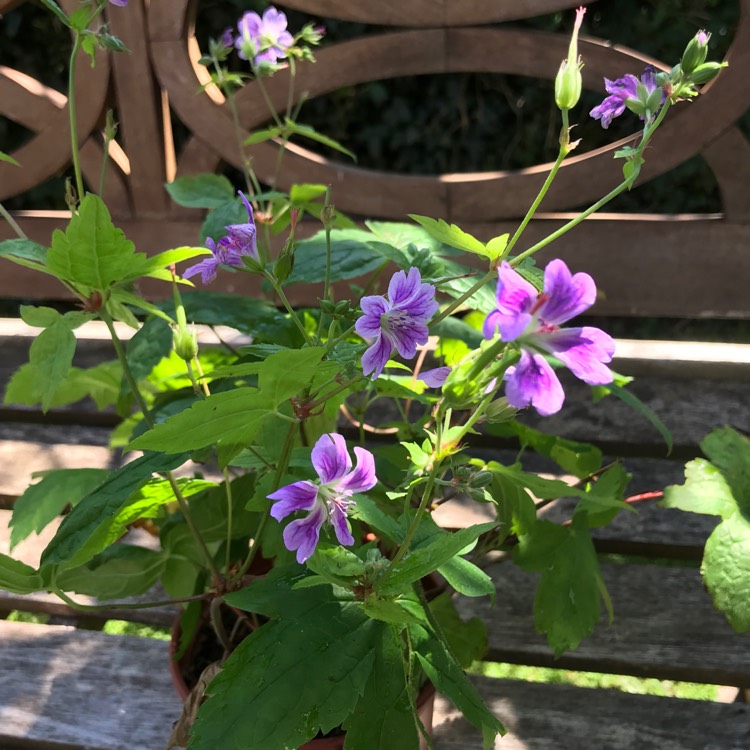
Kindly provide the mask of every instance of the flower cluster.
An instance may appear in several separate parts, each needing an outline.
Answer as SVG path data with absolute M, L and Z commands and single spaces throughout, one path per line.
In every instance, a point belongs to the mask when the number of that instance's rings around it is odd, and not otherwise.
M 515 342 L 521 350 L 520 362 L 506 371 L 506 396 L 512 407 L 520 408 L 532 404 L 542 416 L 558 412 L 564 402 L 564 391 L 545 355 L 552 355 L 570 369 L 576 377 L 591 385 L 607 384 L 614 376 L 605 363 L 610 362 L 614 353 L 614 341 L 609 335 L 597 328 L 587 326 L 563 329 L 559 326 L 589 308 L 595 301 L 596 289 L 593 279 L 586 273 L 571 274 L 563 260 L 552 260 L 546 268 L 544 275 L 544 290 L 540 293 L 505 261 L 498 270 L 497 308 L 489 314 L 484 323 L 484 335 L 491 339 L 498 331 L 503 341 Z
M 268 7 L 264 12 L 262 17 L 254 11 L 248 11 L 243 15 L 238 23 L 238 34 L 234 42 L 240 58 L 251 61 L 254 66 L 264 63 L 275 64 L 278 60 L 286 57 L 287 51 L 294 43 L 294 38 L 287 29 L 287 19 L 285 14 L 273 7 Z M 226 32 L 223 40 L 226 44 Z
M 337 540 L 343 545 L 353 545 L 354 541 L 346 513 L 353 504 L 352 494 L 370 490 L 377 483 L 373 453 L 361 447 L 353 448 L 358 462 L 353 471 L 345 440 L 340 434 L 330 433 L 319 438 L 311 453 L 312 464 L 319 477 L 319 482 L 299 481 L 283 487 L 268 496 L 274 503 L 270 512 L 272 517 L 279 521 L 297 511 L 307 511 L 307 517 L 293 521 L 284 529 L 283 538 L 285 546 L 292 551 L 296 550 L 297 561 L 302 564 L 312 555 L 318 543 L 320 532 L 325 521 L 333 527 Z
M 259 260 L 256 238 L 256 226 L 254 220 L 252 207 L 246 196 L 241 191 L 240 195 L 248 214 L 248 222 L 243 224 L 233 224 L 225 227 L 227 234 L 216 243 L 212 238 L 206 238 L 206 246 L 213 252 L 211 257 L 186 269 L 182 274 L 185 279 L 200 274 L 202 283 L 207 284 L 215 279 L 218 268 L 222 265 L 239 267 L 243 265 L 242 257 L 247 256 Z
M 645 69 L 640 79 L 630 73 L 613 81 L 605 79 L 605 88 L 609 96 L 599 105 L 591 110 L 590 115 L 595 119 L 599 119 L 603 128 L 608 128 L 613 119 L 621 115 L 627 107 L 633 108 L 644 120 L 646 103 L 650 101 L 654 92 L 659 91 L 655 96 L 654 109 L 649 111 L 653 115 L 666 98 L 665 92 L 657 85 L 655 69 L 649 65 Z
M 391 279 L 388 290 L 388 298 L 378 295 L 363 297 L 359 303 L 364 314 L 357 320 L 355 328 L 360 337 L 375 340 L 362 357 L 363 372 L 375 379 L 381 374 L 393 352 L 397 350 L 401 356 L 408 359 L 415 356 L 417 346 L 427 343 L 429 333 L 427 323 L 439 307 L 435 299 L 435 287 L 427 283 L 422 283 L 419 269 L 411 267 L 407 273 L 399 270 Z

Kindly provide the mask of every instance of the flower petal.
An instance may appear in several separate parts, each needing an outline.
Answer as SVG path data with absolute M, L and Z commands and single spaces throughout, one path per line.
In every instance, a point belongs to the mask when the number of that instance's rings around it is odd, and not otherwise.
M 344 477 L 337 486 L 338 491 L 356 493 L 368 491 L 374 487 L 377 481 L 374 458 L 373 454 L 369 451 L 356 445 L 354 452 L 357 459 L 357 463 L 355 469 Z
M 275 519 L 280 521 L 288 515 L 298 510 L 311 510 L 315 504 L 318 491 L 317 485 L 310 481 L 299 481 L 280 488 L 266 497 L 274 502 L 269 514 Z
M 312 555 L 319 540 L 320 530 L 326 516 L 326 511 L 323 505 L 319 503 L 306 518 L 293 521 L 284 529 L 283 540 L 286 547 L 291 551 L 297 550 L 296 558 L 298 563 L 302 564 Z
M 390 330 L 390 337 L 395 344 L 399 354 L 406 359 L 410 359 L 415 356 L 417 346 L 422 345 L 427 343 L 429 338 L 429 330 L 427 326 L 422 323 L 414 322 L 405 322 L 398 327 Z
M 539 315 L 547 324 L 558 325 L 567 321 L 589 308 L 596 301 L 596 286 L 591 276 L 585 273 L 577 273 L 572 276 L 566 264 L 561 260 L 557 259 L 550 262 L 545 269 L 544 280 L 544 292 L 546 298 L 539 309 Z
M 381 335 L 377 337 L 376 341 L 364 352 L 361 362 L 363 370 L 363 374 L 367 375 L 372 373 L 372 379 L 379 377 L 392 354 L 394 349 L 394 345 L 388 337 L 381 330 Z
M 220 265 L 220 261 L 215 256 L 204 260 L 186 269 L 182 273 L 182 278 L 189 278 L 200 273 L 202 283 L 207 284 L 213 281 L 216 277 L 217 270 Z
M 369 296 L 361 299 L 360 304 L 363 314 L 355 323 L 355 329 L 358 334 L 365 338 L 377 338 L 381 332 L 381 317 L 391 308 L 383 296 Z
M 508 264 L 505 260 L 498 269 L 497 300 L 497 311 L 499 315 L 494 316 L 492 324 L 499 330 L 502 340 L 507 341 L 512 341 L 518 338 L 525 330 L 531 320 L 530 311 L 538 296 L 537 290 Z
M 611 362 L 615 349 L 615 343 L 611 336 L 598 328 L 592 327 L 562 329 L 546 337 L 545 348 L 552 353 L 572 371 L 575 376 L 590 385 L 600 385 L 612 382 L 614 373 L 603 363 Z
M 330 433 L 321 436 L 316 443 L 312 451 L 311 457 L 312 463 L 323 484 L 329 483 L 340 479 L 350 471 L 352 466 L 351 459 L 348 452 L 345 439 L 340 434 Z
M 417 268 L 413 267 L 409 269 L 408 274 L 402 270 L 395 273 L 390 280 L 388 290 L 388 297 L 391 305 L 396 305 L 406 301 L 416 293 L 421 284 L 421 275 Z
M 524 408 L 531 403 L 541 415 L 546 416 L 559 411 L 564 401 L 564 392 L 558 379 L 552 368 L 543 356 L 524 351 L 517 365 L 507 370 L 505 375 L 506 383 L 506 396 L 510 405 L 516 408 Z
M 355 540 L 351 533 L 350 525 L 346 513 L 344 509 L 334 503 L 330 511 L 330 522 L 333 527 L 337 538 L 340 544 L 347 546 L 353 545 Z
M 443 386 L 452 369 L 453 368 L 446 366 L 436 368 L 422 372 L 418 375 L 417 379 L 423 381 L 429 388 L 438 388 Z

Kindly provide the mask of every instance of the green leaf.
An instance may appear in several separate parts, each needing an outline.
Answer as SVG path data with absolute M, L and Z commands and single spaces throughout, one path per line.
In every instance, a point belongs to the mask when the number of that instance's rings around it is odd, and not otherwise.
M 276 138 L 281 135 L 282 128 L 278 126 L 275 126 L 270 128 L 254 131 L 244 140 L 244 145 L 252 145 Z
M 0 161 L 12 164 L 12 165 L 20 167 L 20 163 L 8 154 L 0 150 Z
M 485 656 L 487 649 L 487 637 L 486 626 L 480 618 L 474 617 L 467 621 L 462 620 L 456 609 L 454 599 L 450 594 L 444 593 L 429 602 L 430 609 L 459 663 L 465 669 Z
M 76 346 L 76 338 L 61 316 L 57 321 L 37 335 L 32 344 L 29 357 L 31 366 L 38 375 L 39 379 L 39 393 L 43 411 L 46 412 L 51 406 L 58 389 L 65 380 L 69 372 Z
M 718 526 L 711 535 L 706 544 L 701 569 L 705 584 L 713 599 L 716 607 L 725 614 L 731 626 L 738 632 L 750 632 L 750 521 L 743 513 L 737 512 Z
M 392 628 L 381 628 L 381 642 L 375 647 L 375 660 L 363 694 L 351 715 L 345 723 L 346 735 L 344 746 L 346 750 L 412 750 L 420 744 L 404 672 L 400 643 Z
M 212 483 L 210 488 L 193 495 L 189 502 L 191 516 L 207 542 L 226 540 L 229 519 L 226 487 L 224 483 L 217 486 Z M 254 493 L 256 482 L 256 474 L 245 474 L 231 481 L 232 516 L 231 520 L 232 538 L 251 536 L 257 526 L 258 518 L 257 514 L 248 511 L 244 508 Z
M 151 318 L 138 330 L 126 344 L 126 357 L 134 378 L 139 381 L 147 377 L 158 363 L 170 353 L 173 339 L 172 330 L 168 324 L 161 318 Z
M 37 243 L 27 239 L 14 238 L 8 240 L 0 241 L 0 256 L 25 267 L 38 271 L 55 275 L 46 265 L 46 257 L 47 249 L 43 246 Z
M 69 21 L 67 16 L 57 3 L 53 0 L 41 0 L 42 4 L 52 11 L 65 26 L 70 27 L 71 25 Z
M 720 470 L 705 459 L 698 458 L 687 463 L 685 467 L 685 483 L 681 485 L 673 485 L 666 488 L 661 506 L 669 508 L 675 508 L 688 512 L 720 516 L 725 519 L 729 518 L 737 511 L 737 505 L 729 485 Z
M 729 427 L 725 427 L 714 430 L 701 441 L 701 448 L 715 466 L 719 468 L 730 487 L 738 508 L 747 515 L 750 515 L 750 439 Z
M 211 237 L 216 242 L 227 234 L 226 226 L 234 224 L 242 224 L 248 221 L 247 209 L 239 198 L 235 197 L 226 200 L 222 203 L 209 211 L 201 227 L 200 236 L 200 241 L 204 244 L 207 237 Z
M 326 193 L 327 186 L 319 184 L 293 184 L 290 189 L 289 199 L 292 205 L 302 204 L 306 204 Z
M 314 595 L 315 603 L 299 616 L 268 622 L 245 638 L 225 662 L 220 672 L 207 689 L 208 699 L 201 709 L 192 731 L 189 750 L 213 750 L 218 747 L 246 747 L 255 750 L 278 750 L 283 747 L 298 747 L 321 731 L 325 733 L 338 726 L 351 714 L 364 692 L 386 626 L 368 617 L 357 603 L 334 601 L 327 586 L 295 590 L 295 595 L 309 599 Z
M 355 154 L 333 139 L 317 131 L 311 126 L 297 123 L 288 118 L 285 118 L 285 129 L 293 134 L 302 136 L 309 139 L 313 140 L 348 156 L 354 161 L 357 161 Z
M 431 236 L 443 243 L 461 250 L 489 258 L 490 256 L 484 243 L 464 231 L 456 225 L 448 223 L 441 219 L 436 220 L 428 217 L 410 214 L 409 217 L 427 230 Z
M 375 270 L 383 264 L 383 259 L 373 246 L 375 240 L 369 233 L 358 230 L 331 230 L 331 280 L 345 280 L 362 276 Z M 309 238 L 296 242 L 294 270 L 285 284 L 302 283 L 318 283 L 324 281 L 326 268 L 326 243 L 325 232 L 321 231 Z
M 39 533 L 69 505 L 75 505 L 108 476 L 109 471 L 105 469 L 61 469 L 45 472 L 40 481 L 29 486 L 15 502 L 10 523 L 11 530 L 10 543 L 11 550 L 31 533 Z
M 668 449 L 668 454 L 671 453 L 673 446 L 673 439 L 670 431 L 654 411 L 629 391 L 613 382 L 605 386 L 600 386 L 601 388 L 615 396 L 642 414 L 654 427 L 662 437 Z
M 23 304 L 20 308 L 20 314 L 23 322 L 32 327 L 45 328 L 51 326 L 63 316 L 56 310 L 52 308 L 42 306 L 38 307 Z
M 438 536 L 435 540 L 407 554 L 404 558 L 383 581 L 382 585 L 377 587 L 382 594 L 401 592 L 406 585 L 422 578 L 437 569 L 456 556 L 464 549 L 477 540 L 480 535 L 496 527 L 497 523 L 492 522 L 476 525 L 448 534 Z
M 491 578 L 481 569 L 466 559 L 458 556 L 440 566 L 439 571 L 454 590 L 466 596 L 475 597 L 489 595 L 494 603 L 495 592 L 495 586 Z
M 55 536 L 42 554 L 42 567 L 48 569 L 54 566 L 71 567 L 85 563 L 112 543 L 124 532 L 125 525 L 136 518 L 129 511 L 132 495 L 155 473 L 167 471 L 178 467 L 187 459 L 187 455 L 167 456 L 159 454 L 146 454 L 111 473 L 107 479 L 78 503 L 63 521 Z
M 114 226 L 106 206 L 98 196 L 88 194 L 82 200 L 77 214 L 72 217 L 66 231 L 54 230 L 51 247 L 47 253 L 47 265 L 50 271 L 69 282 L 103 292 L 112 284 L 126 278 L 136 278 L 148 260 L 145 254 L 135 252 L 133 243 L 126 239 L 122 231 Z
M 29 594 L 44 588 L 42 578 L 33 568 L 4 554 L 0 554 L 0 588 L 15 594 Z
M 216 208 L 232 200 L 236 194 L 231 182 L 222 175 L 206 173 L 189 176 L 182 176 L 169 183 L 165 183 L 165 188 L 174 202 L 181 206 L 196 208 Z
M 161 584 L 169 596 L 176 598 L 188 597 L 198 593 L 198 584 L 205 566 L 205 562 L 202 557 L 195 540 L 186 523 L 169 523 L 161 529 L 160 537 L 161 545 L 166 554 L 166 560 L 161 576 Z
M 56 584 L 63 590 L 94 597 L 101 600 L 114 600 L 143 594 L 155 585 L 165 565 L 165 557 L 164 553 L 133 545 L 117 544 L 104 550 L 84 565 L 63 571 L 56 577 Z
M 264 418 L 273 412 L 266 397 L 258 389 L 245 387 L 226 392 L 216 393 L 203 400 L 197 401 L 189 408 L 167 419 L 131 442 L 128 450 L 157 450 L 168 453 L 176 453 L 195 450 L 209 446 L 221 440 L 231 442 L 249 444 Z
M 620 511 L 625 510 L 635 513 L 635 508 L 624 501 L 625 490 L 630 480 L 631 476 L 620 463 L 616 463 L 600 475 L 596 481 L 587 489 L 586 493 L 580 500 L 575 510 L 575 514 L 582 513 L 587 513 L 587 525 L 591 528 L 609 524 Z
M 385 599 L 380 599 L 374 596 L 368 596 L 363 603 L 363 610 L 369 617 L 394 625 L 401 627 L 409 624 L 424 624 L 426 618 L 418 618 L 411 610 L 404 607 L 397 601 Z
M 203 255 L 210 255 L 211 251 L 205 247 L 184 246 L 161 252 L 150 257 L 142 270 L 142 275 L 146 276 L 150 276 L 160 269 L 168 269 L 171 265 Z
M 365 564 L 359 557 L 352 552 L 338 545 L 327 545 L 320 543 L 314 554 L 308 562 L 308 566 L 313 572 L 326 578 L 329 582 L 341 585 L 347 585 L 347 579 L 355 579 L 364 576 L 365 570 Z
M 422 628 L 412 628 L 412 636 L 417 644 L 416 656 L 429 679 L 435 686 L 438 692 L 447 698 L 459 709 L 466 719 L 482 732 L 484 750 L 494 747 L 497 735 L 505 734 L 506 730 L 502 723 L 489 711 L 475 687 L 469 680 L 462 668 L 446 651 L 443 645 Z
M 519 536 L 519 544 L 514 553 L 514 560 L 524 570 L 541 573 L 534 601 L 534 620 L 537 631 L 546 634 L 548 642 L 556 657 L 567 650 L 576 648 L 582 639 L 592 633 L 600 615 L 600 589 L 603 585 L 597 557 L 586 524 L 584 515 L 576 515 L 570 526 L 564 527 L 545 521 L 537 521 L 530 532 Z
M 299 350 L 283 350 L 271 355 L 263 362 L 259 372 L 259 389 L 262 395 L 267 401 L 267 406 L 272 409 L 277 407 L 282 403 L 300 392 L 305 386 L 309 385 L 325 352 L 324 347 L 311 347 Z
M 486 247 L 487 255 L 491 261 L 495 261 L 503 255 L 508 244 L 509 240 L 509 233 L 504 234 L 493 238 L 487 243 Z

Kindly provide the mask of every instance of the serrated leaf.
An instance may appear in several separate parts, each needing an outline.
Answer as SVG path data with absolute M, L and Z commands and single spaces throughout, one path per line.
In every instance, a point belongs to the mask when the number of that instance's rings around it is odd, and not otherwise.
M 104 550 L 84 565 L 63 571 L 56 577 L 56 584 L 64 591 L 95 597 L 101 600 L 114 600 L 143 594 L 155 585 L 165 566 L 165 556 L 163 552 L 127 544 L 116 544 Z
M 475 525 L 449 534 L 439 536 L 425 546 L 421 546 L 406 555 L 403 559 L 383 581 L 377 588 L 382 594 L 397 593 L 409 584 L 422 578 L 436 570 L 478 539 L 480 535 L 496 527 L 497 523 L 492 522 Z
M 707 460 L 698 458 L 687 463 L 685 467 L 685 483 L 681 485 L 673 485 L 666 488 L 661 505 L 668 508 L 675 508 L 688 512 L 720 516 L 727 519 L 736 512 L 737 506 L 731 490 L 721 471 Z
M 316 601 L 299 617 L 268 622 L 245 638 L 225 662 L 221 671 L 208 687 L 209 698 L 202 707 L 192 732 L 189 750 L 213 750 L 217 747 L 247 747 L 256 750 L 278 750 L 283 747 L 298 747 L 321 731 L 325 733 L 338 726 L 351 714 L 365 689 L 385 625 L 366 616 L 357 603 L 333 601 L 328 586 L 294 590 L 294 596 Z
M 367 597 L 362 606 L 364 612 L 371 618 L 400 627 L 410 624 L 414 624 L 421 625 L 425 623 L 424 617 L 420 618 L 416 617 L 414 613 L 400 605 L 398 601 L 385 599 L 380 599 L 374 596 Z
M 203 174 L 182 176 L 171 182 L 165 184 L 165 188 L 174 202 L 182 206 L 194 208 L 216 208 L 233 199 L 236 193 L 231 183 L 225 176 L 216 174 L 202 173 Z
M 133 243 L 127 240 L 123 232 L 112 223 L 108 209 L 98 196 L 88 194 L 82 200 L 77 214 L 72 217 L 66 231 L 57 230 L 53 233 L 52 244 L 46 256 L 47 265 L 50 271 L 72 283 L 103 292 L 112 284 L 127 278 L 136 278 L 147 261 L 146 254 L 135 252 Z
M 706 544 L 701 569 L 704 581 L 714 601 L 715 606 L 724 613 L 733 629 L 738 632 L 750 632 L 750 520 L 741 513 L 737 512 L 718 526 L 711 535 Z
M 481 569 L 466 559 L 458 556 L 439 567 L 439 572 L 455 591 L 466 596 L 475 597 L 488 595 L 494 603 L 495 592 L 495 586 L 491 578 Z
M 456 609 L 454 599 L 450 594 L 444 593 L 429 602 L 431 612 L 439 624 L 442 632 L 449 644 L 460 665 L 466 670 L 472 663 L 483 658 L 487 650 L 487 636 L 486 627 L 483 621 L 476 617 L 466 621 L 462 620 Z
M 315 369 L 319 364 L 325 352 L 324 347 L 311 347 L 298 350 L 293 349 L 280 351 L 271 355 L 263 362 L 259 372 L 259 389 L 269 408 L 273 409 L 296 394 L 311 382 L 316 373 Z
M 170 353 L 172 345 L 172 331 L 167 322 L 160 318 L 155 317 L 147 321 L 131 338 L 126 345 L 126 357 L 132 373 L 136 381 L 146 378 L 160 361 Z
M 597 556 L 583 515 L 573 517 L 571 525 L 564 527 L 545 521 L 536 521 L 530 532 L 519 535 L 519 544 L 514 553 L 514 560 L 523 569 L 541 574 L 534 600 L 534 620 L 537 631 L 546 634 L 549 645 L 557 657 L 567 650 L 576 648 L 583 638 L 591 634 L 600 617 L 600 587 L 603 586 Z
M 306 204 L 326 193 L 327 189 L 327 185 L 317 184 L 295 184 L 290 187 L 289 199 L 292 205 L 302 204 Z
M 701 448 L 715 466 L 719 468 L 730 487 L 737 506 L 741 511 L 750 514 L 750 439 L 729 427 L 723 427 L 713 431 L 701 441 Z
M 106 479 L 109 473 L 107 469 L 62 469 L 46 472 L 38 482 L 29 486 L 15 502 L 10 523 L 11 530 L 10 543 L 11 549 L 31 534 L 40 532 L 69 505 L 74 506 L 93 489 Z
M 35 569 L 4 554 L 0 554 L 0 588 L 15 594 L 27 594 L 32 593 L 43 588 L 43 582 L 41 577 Z
M 486 245 L 487 256 L 493 262 L 499 259 L 504 253 L 509 241 L 509 233 L 504 234 L 493 238 Z
M 258 429 L 263 419 L 271 413 L 266 396 L 262 395 L 258 389 L 245 387 L 222 393 L 215 393 L 203 400 L 197 401 L 189 408 L 167 419 L 131 442 L 129 450 L 157 450 L 168 453 L 176 453 L 195 450 L 209 446 L 221 440 L 249 444 Z
M 157 271 L 163 269 L 168 269 L 171 265 L 203 255 L 211 255 L 211 251 L 205 247 L 182 246 L 177 248 L 161 252 L 153 256 L 149 257 L 141 273 L 145 276 L 152 276 Z
M 59 319 L 63 316 L 55 309 L 43 306 L 38 306 L 22 305 L 19 310 L 23 322 L 32 327 L 46 328 L 51 326 Z
M 187 455 L 169 456 L 154 453 L 145 455 L 112 472 L 107 479 L 80 501 L 65 518 L 57 532 L 42 554 L 42 567 L 47 569 L 57 566 L 71 567 L 83 564 L 112 543 L 123 533 L 126 524 L 135 519 L 128 514 L 131 496 L 155 473 L 167 471 L 178 467 L 187 459 Z
M 31 366 L 39 376 L 39 392 L 41 400 L 42 409 L 45 413 L 51 406 L 58 389 L 68 376 L 76 346 L 76 340 L 74 335 L 63 319 L 60 318 L 49 327 L 39 333 L 32 343 L 29 357 Z

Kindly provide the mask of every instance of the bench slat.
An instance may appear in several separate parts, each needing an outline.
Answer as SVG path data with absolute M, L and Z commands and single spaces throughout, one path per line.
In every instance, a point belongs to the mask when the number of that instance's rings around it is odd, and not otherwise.
M 535 633 L 532 616 L 536 577 L 511 564 L 494 565 L 488 570 L 496 584 L 496 603 L 493 609 L 487 599 L 458 599 L 458 607 L 463 617 L 478 616 L 488 624 L 489 660 L 555 668 L 602 672 L 746 687 L 750 685 L 750 634 L 737 634 L 728 625 L 723 615 L 714 609 L 710 597 L 704 590 L 698 569 L 655 565 L 621 565 L 606 563 L 600 567 L 614 606 L 614 623 L 609 625 L 604 614 L 591 637 L 584 639 L 576 651 L 566 653 L 556 660 L 542 635 Z

